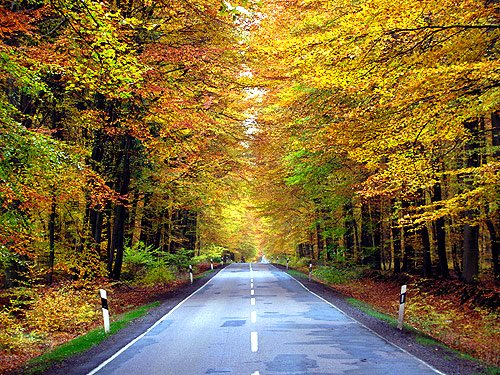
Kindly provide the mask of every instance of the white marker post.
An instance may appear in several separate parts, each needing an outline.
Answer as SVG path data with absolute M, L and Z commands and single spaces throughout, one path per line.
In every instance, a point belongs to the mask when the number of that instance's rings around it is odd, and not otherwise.
M 403 326 L 404 311 L 406 299 L 406 295 L 407 285 L 402 285 L 401 289 L 400 298 L 399 312 L 398 323 L 397 328 L 401 330 L 402 330 Z
M 100 293 L 103 316 L 104 328 L 106 334 L 110 332 L 109 307 L 108 309 L 107 295 L 106 291 L 104 289 L 100 289 Z
M 192 265 L 189 265 L 189 271 L 190 279 L 190 283 L 193 284 L 193 272 Z
M 289 260 L 287 257 L 286 262 L 286 268 L 288 271 L 289 267 Z
M 210 263 L 211 269 L 212 271 L 214 269 L 213 264 L 213 259 L 210 259 Z
M 311 281 L 312 277 L 312 263 L 310 263 L 309 268 L 309 281 Z

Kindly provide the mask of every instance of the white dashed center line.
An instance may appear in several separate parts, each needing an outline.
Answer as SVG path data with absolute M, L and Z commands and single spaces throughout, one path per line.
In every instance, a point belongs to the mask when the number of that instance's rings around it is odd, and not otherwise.
M 252 311 L 251 314 L 251 321 L 252 323 L 256 323 L 256 318 L 257 314 L 256 316 L 256 311 Z
M 251 351 L 253 352 L 257 352 L 258 350 L 258 336 L 257 332 L 253 331 L 255 332 L 251 332 Z
M 254 295 L 254 290 L 252 288 L 251 293 L 251 295 Z
M 251 305 L 254 306 L 255 304 L 255 298 L 251 298 Z

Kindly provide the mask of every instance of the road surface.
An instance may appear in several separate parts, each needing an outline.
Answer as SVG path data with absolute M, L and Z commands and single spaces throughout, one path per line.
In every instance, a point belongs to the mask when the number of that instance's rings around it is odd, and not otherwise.
M 442 374 L 430 366 L 378 336 L 360 324 L 345 315 L 332 305 L 306 289 L 302 284 L 271 265 L 255 264 L 233 264 L 225 268 L 201 288 L 163 317 L 148 331 L 88 374 L 159 374 L 186 375 L 219 374 L 254 375 L 275 374 L 288 375 L 323 374 L 360 374 L 381 375 L 400 374 L 411 375 Z

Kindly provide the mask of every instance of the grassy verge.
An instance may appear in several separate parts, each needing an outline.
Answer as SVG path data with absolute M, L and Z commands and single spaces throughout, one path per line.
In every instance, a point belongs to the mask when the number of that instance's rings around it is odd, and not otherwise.
M 200 279 L 213 273 L 217 271 L 217 268 L 216 270 L 215 266 L 213 270 L 209 269 L 201 273 L 197 274 L 194 275 L 194 279 Z
M 132 321 L 147 314 L 150 309 L 160 305 L 159 301 L 139 307 L 118 317 L 117 320 L 110 324 L 110 334 L 105 334 L 103 328 L 97 328 L 62 345 L 50 352 L 44 354 L 28 362 L 28 369 L 24 374 L 39 374 L 46 370 L 53 364 L 74 355 L 85 351 L 98 344 L 111 334 L 113 334 L 127 326 Z
M 299 279 L 307 279 L 308 277 L 308 275 L 306 275 L 303 273 L 299 271 L 291 269 L 290 269 L 286 271 L 289 274 L 293 277 Z

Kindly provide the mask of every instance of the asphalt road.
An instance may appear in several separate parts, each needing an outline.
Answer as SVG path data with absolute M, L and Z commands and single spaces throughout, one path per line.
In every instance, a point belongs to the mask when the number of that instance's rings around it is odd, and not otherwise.
M 178 305 L 146 332 L 88 374 L 164 374 L 181 375 L 216 374 L 257 375 L 272 374 L 353 374 L 388 375 L 393 374 L 420 375 L 441 373 L 420 360 L 386 341 L 365 327 L 345 315 L 334 306 L 306 289 L 302 284 L 270 264 L 233 264 L 220 272 L 200 289 Z

